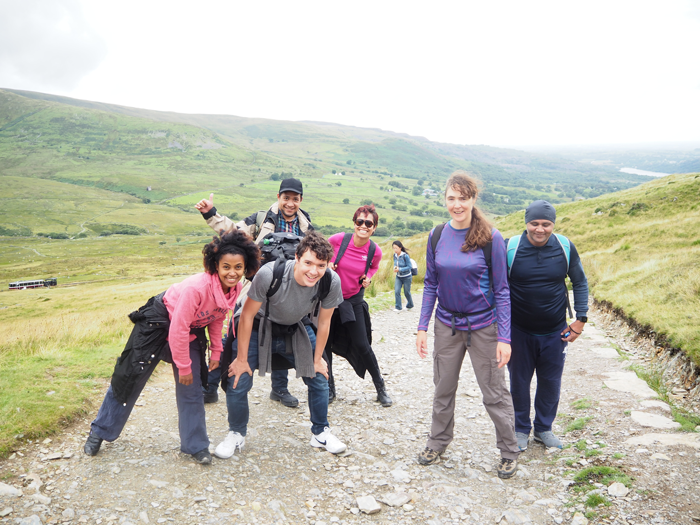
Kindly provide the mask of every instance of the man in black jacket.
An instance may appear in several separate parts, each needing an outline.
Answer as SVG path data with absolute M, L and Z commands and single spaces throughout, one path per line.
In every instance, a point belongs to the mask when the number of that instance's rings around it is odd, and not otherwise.
M 227 231 L 233 228 L 246 231 L 259 245 L 267 234 L 277 232 L 289 232 L 303 237 L 307 231 L 313 230 L 309 214 L 300 208 L 303 197 L 303 186 L 300 180 L 289 177 L 281 182 L 276 202 L 265 212 L 256 212 L 236 224 L 228 217 L 219 214 L 213 204 L 213 192 L 208 200 L 204 199 L 195 205 L 209 225 L 215 232 Z M 271 374 L 271 382 L 272 386 L 270 398 L 279 401 L 284 405 L 290 407 L 298 407 L 299 401 L 288 391 L 288 375 L 287 370 L 274 370 Z M 218 400 L 218 388 L 221 370 L 215 369 L 209 378 L 209 389 L 204 393 L 205 401 L 210 403 Z M 242 297 L 247 295 L 249 283 L 244 286 Z
M 515 416 L 515 430 L 520 450 L 526 450 L 532 425 L 530 417 L 530 386 L 533 374 L 537 373 L 537 386 L 535 398 L 534 439 L 548 447 L 562 448 L 562 442 L 552 433 L 552 425 L 556 416 L 568 342 L 573 342 L 582 332 L 587 321 L 588 301 L 588 283 L 576 248 L 567 238 L 553 233 L 557 213 L 550 203 L 541 200 L 533 202 L 527 209 L 525 214 L 526 230 L 521 236 L 510 239 L 508 243 L 508 263 L 512 324 L 511 339 L 512 355 L 508 365 Z M 572 282 L 576 319 L 567 326 L 568 289 L 565 282 L 567 275 Z

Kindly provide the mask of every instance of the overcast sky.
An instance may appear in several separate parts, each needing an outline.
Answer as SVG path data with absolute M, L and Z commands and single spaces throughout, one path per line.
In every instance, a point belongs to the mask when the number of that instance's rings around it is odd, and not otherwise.
M 316 120 L 403 132 L 437 141 L 465 144 L 516 145 L 632 143 L 700 140 L 700 0 L 484 1 L 269 1 L 200 0 L 196 2 L 149 0 L 0 0 L 0 87 L 31 90 L 136 107 L 191 113 L 213 113 L 287 120 Z

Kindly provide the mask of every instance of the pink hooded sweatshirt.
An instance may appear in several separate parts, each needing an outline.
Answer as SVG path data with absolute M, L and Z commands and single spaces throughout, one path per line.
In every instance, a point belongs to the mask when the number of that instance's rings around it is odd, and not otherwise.
M 191 328 L 207 327 L 211 351 L 211 360 L 219 361 L 222 351 L 222 329 L 224 320 L 228 312 L 233 308 L 242 288 L 240 282 L 225 295 L 218 274 L 201 273 L 192 276 L 179 283 L 172 285 L 165 293 L 163 301 L 169 313 L 170 323 L 168 339 L 174 363 L 177 367 L 181 376 L 191 374 L 191 361 L 189 355 L 189 343 L 197 338 L 190 332 Z

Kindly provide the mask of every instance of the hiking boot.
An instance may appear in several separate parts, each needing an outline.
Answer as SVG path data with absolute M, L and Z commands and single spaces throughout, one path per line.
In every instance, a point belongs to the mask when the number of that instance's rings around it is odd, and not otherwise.
M 562 449 L 563 445 L 561 441 L 550 431 L 545 431 L 541 432 L 535 431 L 534 434 L 534 441 L 542 443 L 548 448 L 557 448 Z
M 517 442 L 517 444 L 520 450 L 523 451 L 527 450 L 528 447 L 529 435 L 522 432 L 517 432 L 516 430 L 515 435 Z
M 208 393 L 210 392 L 208 392 L 203 394 L 203 400 L 205 404 L 213 403 L 217 403 L 218 401 L 218 392 Z
M 336 398 L 336 394 L 334 381 L 331 376 L 331 378 L 329 381 L 329 390 L 328 403 L 331 404 Z
M 238 432 L 230 431 L 226 437 L 216 448 L 214 452 L 214 455 L 220 458 L 225 459 L 232 457 L 237 449 L 241 452 L 245 442 L 245 437 Z
M 100 438 L 90 433 L 87 438 L 86 442 L 84 446 L 84 451 L 87 455 L 92 456 L 96 455 L 100 449 L 103 439 Z
M 276 401 L 280 401 L 284 406 L 291 407 L 298 407 L 299 403 L 298 399 L 291 394 L 288 390 L 284 391 L 279 391 L 271 390 L 270 395 L 270 399 Z
M 338 454 L 346 450 L 347 446 L 331 433 L 329 427 L 325 427 L 323 432 L 317 435 L 313 435 L 310 442 L 310 446 L 318 448 L 325 448 L 329 453 Z
M 192 454 L 192 456 L 197 463 L 204 465 L 208 465 L 212 463 L 212 457 L 208 449 L 202 449 L 199 453 Z
M 377 391 L 377 401 L 384 407 L 389 407 L 394 403 L 390 397 L 387 392 L 386 387 L 385 381 L 382 379 L 380 383 L 375 382 L 375 387 Z
M 427 446 L 418 456 L 418 463 L 422 465 L 429 465 L 433 464 L 438 463 L 440 458 L 441 452 L 435 451 Z
M 512 477 L 515 473 L 517 469 L 517 460 L 502 458 L 500 463 L 497 468 L 498 477 L 502 479 L 508 479 Z

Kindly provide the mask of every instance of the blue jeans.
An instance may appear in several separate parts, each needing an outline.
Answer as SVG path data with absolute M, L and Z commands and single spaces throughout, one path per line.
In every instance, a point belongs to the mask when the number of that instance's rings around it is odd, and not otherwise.
M 403 286 L 405 298 L 407 302 L 406 307 L 410 309 L 414 306 L 410 290 L 412 279 L 412 275 L 407 275 L 409 276 L 403 277 L 396 276 L 395 281 L 395 306 L 397 310 L 402 310 L 401 301 L 401 289 Z
M 249 417 L 248 393 L 253 386 L 253 377 L 246 373 L 239 377 L 237 388 L 233 388 L 233 378 L 229 378 L 226 396 L 228 414 L 229 430 L 246 436 Z M 328 380 L 318 372 L 314 378 L 303 377 L 303 381 L 308 386 L 308 401 L 312 425 L 311 429 L 313 434 L 320 434 L 329 425 L 327 417 L 328 407 Z M 251 334 L 248 353 L 248 363 L 253 373 L 258 367 L 258 332 L 254 329 Z M 286 352 L 285 338 L 273 337 L 271 344 L 272 353 L 280 354 L 294 365 L 294 355 Z M 316 338 L 314 333 L 310 326 L 306 326 L 312 349 L 315 350 Z M 237 346 L 238 340 L 233 341 L 233 348 L 234 360 L 237 353 Z
M 526 333 L 512 325 L 511 332 L 511 340 L 512 354 L 508 366 L 514 410 L 516 431 L 529 434 L 532 426 L 530 416 L 530 387 L 533 375 L 537 374 L 537 384 L 534 405 L 535 410 L 534 429 L 538 432 L 551 431 L 552 424 L 556 416 L 560 397 L 561 380 L 565 363 L 567 343 L 561 340 L 560 331 L 544 336 L 538 336 Z

